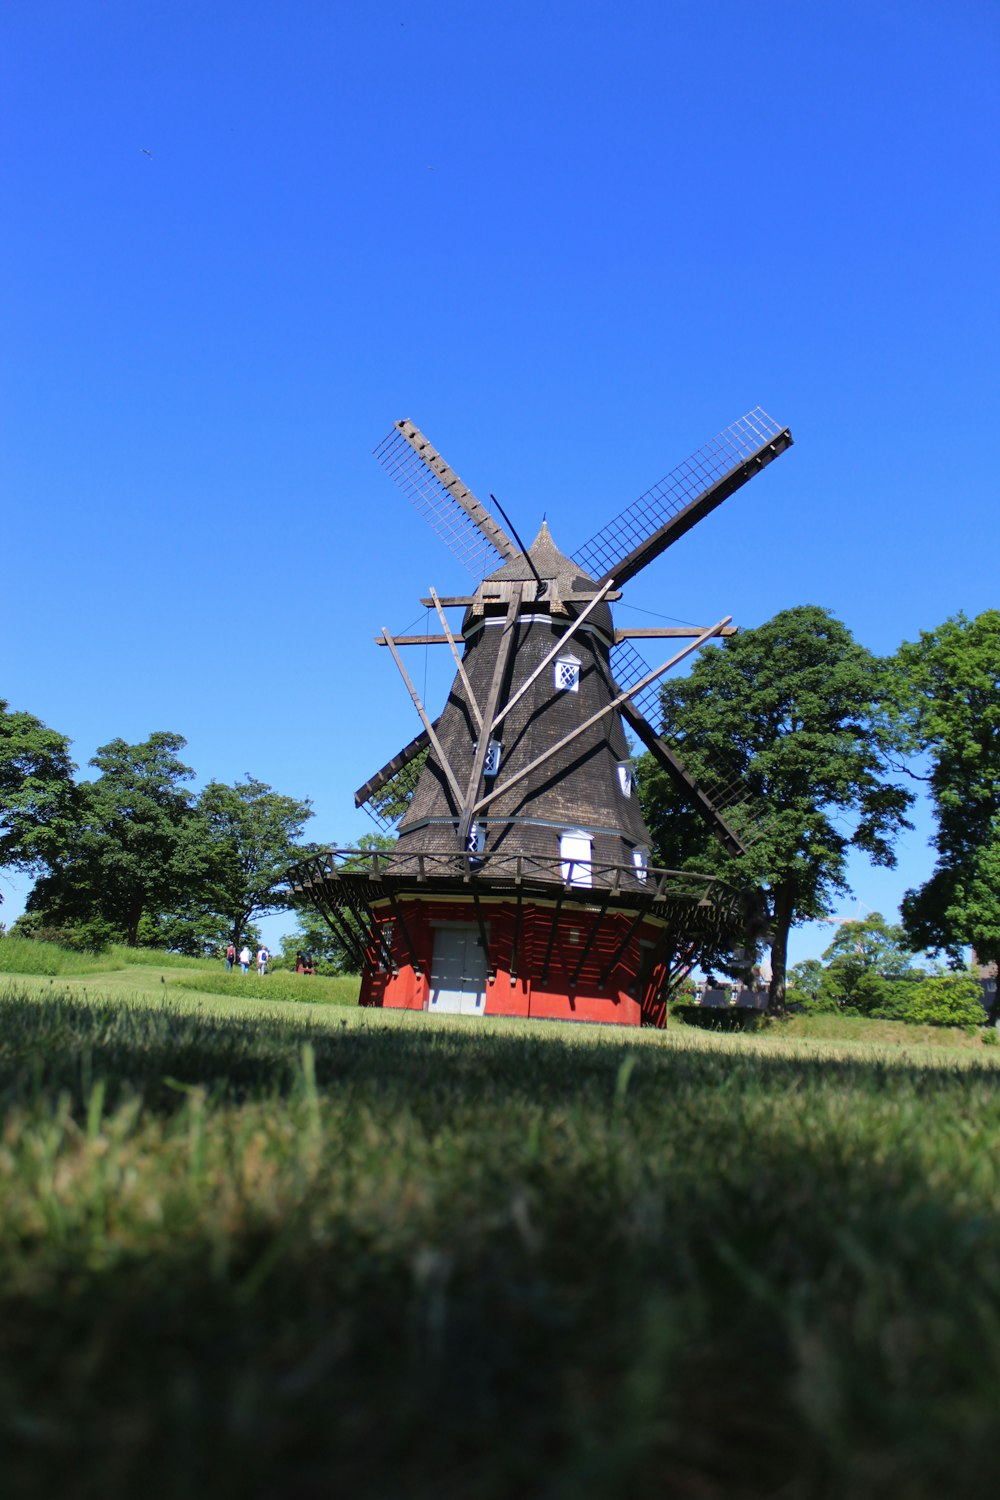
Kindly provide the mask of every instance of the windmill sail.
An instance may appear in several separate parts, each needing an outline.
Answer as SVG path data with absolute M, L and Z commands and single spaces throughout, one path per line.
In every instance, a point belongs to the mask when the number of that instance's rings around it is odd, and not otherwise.
M 474 577 L 481 578 L 500 563 L 518 557 L 520 551 L 486 509 L 410 420 L 402 419 L 394 424 L 393 429 L 374 451 L 376 459 Z
M 758 407 L 734 423 L 657 483 L 572 555 L 577 563 L 600 583 L 612 576 L 620 587 L 793 443 L 790 433 Z
M 389 833 L 406 813 L 427 758 L 430 742 L 427 732 L 422 731 L 364 784 L 355 794 L 355 807 L 363 809 L 382 831 Z

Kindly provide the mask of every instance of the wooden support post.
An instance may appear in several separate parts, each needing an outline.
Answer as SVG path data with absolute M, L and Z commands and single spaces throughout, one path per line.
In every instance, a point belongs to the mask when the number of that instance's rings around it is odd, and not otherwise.
M 544 984 L 547 978 L 549 965 L 556 936 L 564 893 L 560 892 L 557 898 L 542 967 L 539 976 L 539 983 Z
M 495 964 L 490 963 L 489 945 L 487 932 L 482 912 L 478 890 L 473 886 L 473 903 L 479 930 L 480 940 L 486 962 L 488 974 L 491 970 L 495 974 Z
M 509 970 L 511 985 L 516 981 L 518 952 L 523 911 L 523 889 L 519 873 L 517 879 L 517 898 L 515 911 Z M 520 864 L 520 855 L 517 860 Z
M 517 583 L 512 592 L 502 632 L 483 716 L 483 721 L 465 798 L 461 803 L 461 813 L 458 825 L 458 848 L 464 852 L 475 810 L 474 804 L 482 783 L 484 766 L 489 747 L 489 738 L 493 731 L 497 705 L 502 688 L 514 641 L 514 633 L 522 592 L 521 586 Z
M 313 897 L 324 919 L 334 934 L 344 945 L 361 969 L 367 966 L 367 957 L 355 934 L 346 921 L 341 925 L 340 918 L 321 885 L 313 885 Z
M 591 918 L 591 929 L 570 981 L 570 989 L 575 989 L 585 964 L 605 917 L 610 899 L 611 892 L 609 888 L 605 893 L 602 902 L 600 912 L 596 919 Z
M 400 907 L 394 892 L 389 884 L 384 881 L 383 885 L 394 916 L 404 940 L 404 944 L 409 954 L 412 967 L 416 976 L 420 978 L 422 971 L 418 956 L 407 927 Z
M 476 700 L 454 637 L 450 629 L 440 600 L 434 588 L 430 587 L 430 593 L 455 662 L 458 674 L 466 692 L 467 700 L 481 735 L 483 728 L 483 717 Z
M 462 806 L 462 793 L 454 773 L 444 753 L 434 727 L 427 714 L 402 662 L 393 639 L 385 626 L 383 636 L 390 650 L 423 724 L 434 752 L 447 778 L 455 799 L 456 813 Z
M 602 990 L 606 987 L 609 977 L 613 973 L 631 940 L 647 914 L 644 909 L 640 909 L 628 927 L 625 934 L 599 979 L 598 989 Z

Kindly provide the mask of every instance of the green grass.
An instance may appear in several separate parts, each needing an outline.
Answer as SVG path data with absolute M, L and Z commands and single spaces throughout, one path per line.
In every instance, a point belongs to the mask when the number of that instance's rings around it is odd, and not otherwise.
M 178 976 L 133 971 L 98 981 L 13 981 L 0 1001 L 0 1434 L 5 1494 L 436 1497 L 797 1497 L 980 1496 L 1000 1486 L 1000 1050 L 912 1039 L 910 1047 L 767 1030 L 722 1036 L 679 1027 L 665 1034 L 377 1012 L 192 993 Z
M 184 987 L 191 992 L 206 993 L 254 999 L 357 1006 L 360 980 L 355 976 L 324 977 L 303 975 L 286 971 L 273 971 L 262 978 L 255 973 L 245 975 L 237 971 L 227 973 L 220 964 L 212 974 L 182 980 Z
M 55 944 L 11 936 L 1 936 L 0 941 L 0 973 L 13 974 L 33 974 L 50 976 L 75 975 L 102 972 L 122 965 L 110 956 L 71 950 Z

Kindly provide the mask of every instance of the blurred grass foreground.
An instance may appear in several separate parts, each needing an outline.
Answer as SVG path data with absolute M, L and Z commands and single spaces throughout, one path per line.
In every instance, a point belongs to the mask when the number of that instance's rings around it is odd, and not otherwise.
M 6 1496 L 292 1496 L 453 1497 L 974 1496 L 1000 1492 L 1000 1051 L 960 1037 L 895 1046 L 780 1032 L 718 1036 L 679 1026 L 660 1034 L 390 1014 L 185 988 L 192 975 L 146 966 L 111 973 L 0 979 L 0 1487 Z

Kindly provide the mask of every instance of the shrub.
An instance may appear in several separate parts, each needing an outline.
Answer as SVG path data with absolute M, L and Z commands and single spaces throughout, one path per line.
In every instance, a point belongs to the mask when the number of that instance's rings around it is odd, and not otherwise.
M 871 1013 L 877 1018 L 898 1020 L 913 1024 L 924 1024 L 946 1026 L 981 1026 L 986 1020 L 980 984 L 970 973 L 955 973 L 927 977 L 915 983 L 898 983 L 892 987 L 893 995 Z

